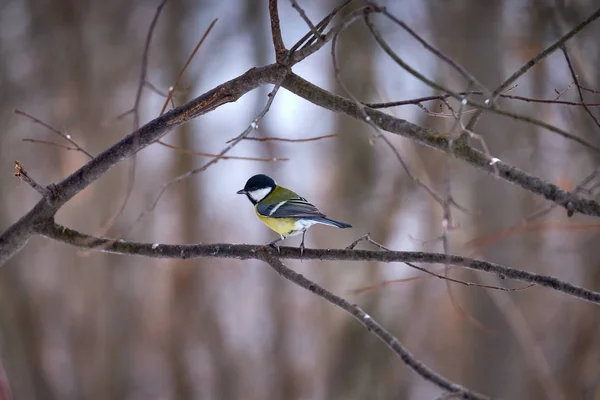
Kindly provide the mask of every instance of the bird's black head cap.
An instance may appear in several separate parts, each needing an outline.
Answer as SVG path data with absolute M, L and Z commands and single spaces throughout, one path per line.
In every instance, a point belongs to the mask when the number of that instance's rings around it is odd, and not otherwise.
M 237 192 L 239 194 L 246 194 L 250 201 L 255 204 L 263 198 L 267 196 L 270 192 L 274 190 L 276 186 L 276 182 L 268 176 L 263 174 L 258 174 L 250 178 L 246 183 L 243 189 Z
M 268 176 L 263 174 L 253 175 L 245 184 L 244 190 L 248 192 L 266 188 L 270 188 L 272 189 L 276 187 L 276 184 L 274 180 Z

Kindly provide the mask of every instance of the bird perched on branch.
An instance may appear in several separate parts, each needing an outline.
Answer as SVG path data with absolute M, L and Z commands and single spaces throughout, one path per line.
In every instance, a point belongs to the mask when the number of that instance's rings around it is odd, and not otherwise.
M 260 174 L 252 177 L 247 181 L 243 189 L 239 190 L 236 194 L 245 194 L 253 205 L 258 218 L 268 227 L 279 234 L 281 237 L 267 244 L 279 249 L 276 243 L 290 236 L 302 234 L 302 239 L 300 247 L 301 255 L 304 250 L 304 242 L 306 230 L 314 224 L 322 224 L 344 229 L 351 228 L 350 224 L 334 220 L 328 218 L 304 198 L 292 191 L 276 184 L 274 180 L 266 175 Z

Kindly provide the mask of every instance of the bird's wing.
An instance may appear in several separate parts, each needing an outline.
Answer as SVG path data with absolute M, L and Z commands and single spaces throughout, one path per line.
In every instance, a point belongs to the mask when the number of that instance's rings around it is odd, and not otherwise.
M 308 202 L 303 198 L 298 197 L 266 206 L 257 205 L 257 210 L 261 215 L 273 218 L 300 218 L 325 217 L 315 206 Z

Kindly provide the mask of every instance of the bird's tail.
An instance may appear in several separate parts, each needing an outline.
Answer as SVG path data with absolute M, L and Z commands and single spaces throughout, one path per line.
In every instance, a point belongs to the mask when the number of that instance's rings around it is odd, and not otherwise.
M 324 217 L 313 217 L 312 220 L 319 223 L 343 229 L 352 227 L 352 225 L 342 222 L 331 219 Z

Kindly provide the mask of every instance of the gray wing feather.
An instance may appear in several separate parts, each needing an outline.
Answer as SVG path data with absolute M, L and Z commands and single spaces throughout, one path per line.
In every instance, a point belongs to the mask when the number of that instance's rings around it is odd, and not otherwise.
M 267 206 L 258 205 L 257 210 L 261 215 L 267 216 L 273 218 L 301 218 L 322 217 L 326 216 L 318 210 L 315 206 L 308 202 L 303 198 L 296 198 L 285 201 L 283 204 L 278 203 Z

